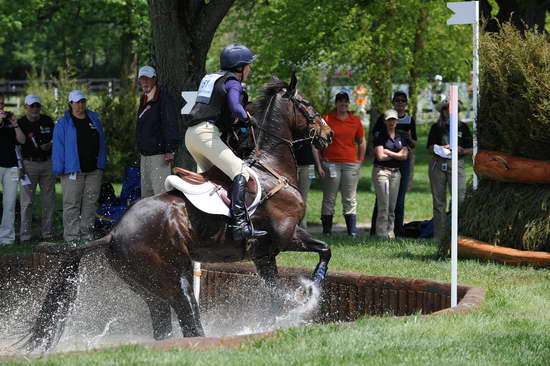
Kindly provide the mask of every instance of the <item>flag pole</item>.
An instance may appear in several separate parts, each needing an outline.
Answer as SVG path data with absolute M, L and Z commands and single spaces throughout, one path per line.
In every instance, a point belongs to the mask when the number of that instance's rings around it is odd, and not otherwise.
M 457 306 L 457 284 L 458 270 L 457 266 L 458 252 L 457 248 L 458 226 L 458 141 L 458 85 L 451 85 L 449 90 L 450 98 L 449 111 L 451 146 L 452 157 L 451 168 L 451 229 L 451 307 Z

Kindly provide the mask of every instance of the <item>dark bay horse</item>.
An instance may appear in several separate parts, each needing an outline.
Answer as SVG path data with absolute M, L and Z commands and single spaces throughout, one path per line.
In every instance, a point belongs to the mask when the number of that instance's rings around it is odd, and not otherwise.
M 251 260 L 255 263 L 258 273 L 268 285 L 276 286 L 277 276 L 276 256 L 283 251 L 311 251 L 319 254 L 319 262 L 312 275 L 314 281 L 321 282 L 325 276 L 332 251 L 327 244 L 314 238 L 297 225 L 304 214 L 304 203 L 297 187 L 297 167 L 291 145 L 296 139 L 309 138 L 318 148 L 324 148 L 331 142 L 332 132 L 312 106 L 295 91 L 296 80 L 294 76 L 289 85 L 275 78 L 265 85 L 263 93 L 255 106 L 257 152 L 253 152 L 246 162 L 258 175 L 264 194 L 262 201 L 252 218 L 254 226 L 269 233 L 253 242 L 232 241 L 227 229 L 226 216 L 206 214 L 194 207 L 183 194 L 176 190 L 140 200 L 131 207 L 112 231 L 101 239 L 79 246 L 57 245 L 55 250 L 61 252 L 62 264 L 49 289 L 38 316 L 28 335 L 23 339 L 25 347 L 30 350 L 38 348 L 48 349 L 56 345 L 63 331 L 65 320 L 76 297 L 80 259 L 88 252 L 103 251 L 112 267 L 148 305 L 151 315 L 155 339 L 163 339 L 171 333 L 171 307 L 177 315 L 182 332 L 185 337 L 204 336 L 198 305 L 193 295 L 192 286 L 193 261 L 206 262 L 231 262 Z

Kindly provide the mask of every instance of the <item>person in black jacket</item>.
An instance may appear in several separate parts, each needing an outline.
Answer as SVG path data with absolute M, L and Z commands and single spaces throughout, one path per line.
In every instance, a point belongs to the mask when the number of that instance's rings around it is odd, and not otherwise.
M 175 102 L 172 96 L 157 86 L 157 77 L 155 69 L 150 66 L 144 66 L 139 69 L 138 77 L 140 85 L 144 93 L 140 101 L 138 116 L 136 136 L 137 148 L 141 156 L 140 162 L 141 174 L 141 194 L 142 198 L 165 192 L 164 183 L 166 178 L 171 172 L 171 164 L 174 158 L 174 154 L 181 140 L 176 118 L 176 111 Z

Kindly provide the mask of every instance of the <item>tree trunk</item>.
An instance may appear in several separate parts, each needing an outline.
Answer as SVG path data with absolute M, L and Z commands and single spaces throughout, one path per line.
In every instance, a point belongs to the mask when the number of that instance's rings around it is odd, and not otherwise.
M 178 112 L 183 106 L 182 91 L 193 91 L 197 89 L 201 79 L 205 73 L 205 63 L 212 40 L 218 26 L 235 0 L 212 0 L 208 2 L 201 0 L 148 0 L 152 31 L 154 66 L 156 67 L 159 80 L 159 86 L 170 93 L 175 99 Z M 178 120 L 182 134 L 182 140 L 181 147 L 176 155 L 175 165 L 189 169 L 193 169 L 196 164 L 185 148 L 183 140 L 184 132 L 184 116 L 179 116 Z
M 135 50 L 135 43 L 137 39 L 136 33 L 126 32 L 121 35 L 121 43 L 120 52 L 121 56 L 120 75 L 120 85 L 121 91 L 125 91 L 135 87 L 138 65 L 138 56 Z
M 495 0 L 500 8 L 494 19 L 490 19 L 491 15 L 492 7 L 488 0 L 481 0 L 480 5 L 480 11 L 482 16 L 490 20 L 487 25 L 486 30 L 490 32 L 497 32 L 500 30 L 498 24 L 510 21 L 517 29 L 524 30 L 526 26 L 533 28 L 537 26 L 539 32 L 544 32 L 546 20 L 546 12 L 550 10 L 550 1 L 546 0 Z
M 409 69 L 409 106 L 411 115 L 416 118 L 417 110 L 417 100 L 418 80 L 423 67 L 422 63 L 424 50 L 424 43 L 423 34 L 426 33 L 428 21 L 428 13 L 427 9 L 423 7 L 419 13 L 416 25 L 413 52 L 413 61 Z

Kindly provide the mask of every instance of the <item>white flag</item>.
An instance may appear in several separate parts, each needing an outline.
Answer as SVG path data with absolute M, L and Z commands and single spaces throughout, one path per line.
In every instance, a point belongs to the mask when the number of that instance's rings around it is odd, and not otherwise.
M 478 7 L 479 1 L 464 1 L 460 2 L 448 2 L 447 7 L 456 13 L 446 21 L 448 25 L 457 24 L 475 24 L 478 20 Z

